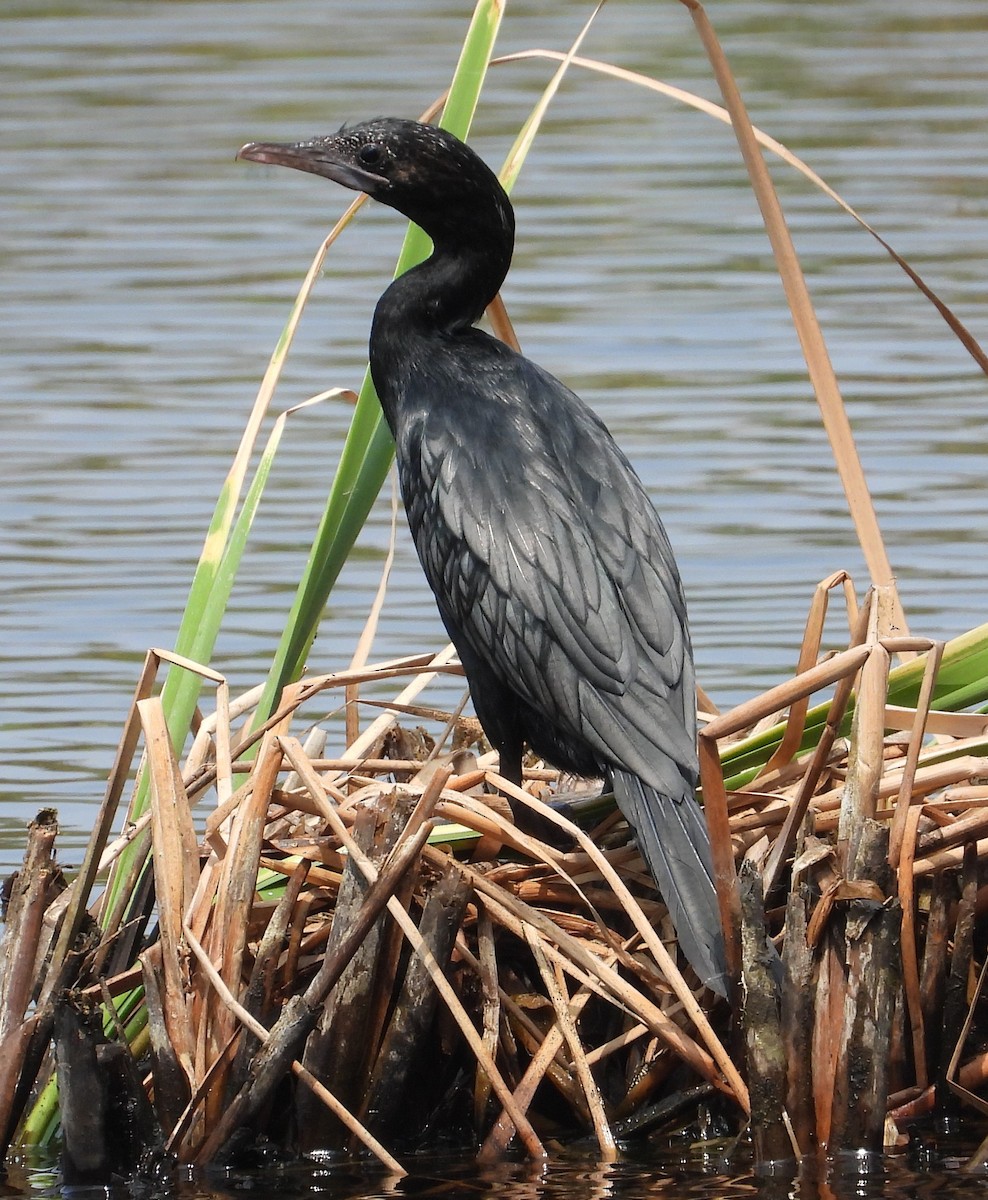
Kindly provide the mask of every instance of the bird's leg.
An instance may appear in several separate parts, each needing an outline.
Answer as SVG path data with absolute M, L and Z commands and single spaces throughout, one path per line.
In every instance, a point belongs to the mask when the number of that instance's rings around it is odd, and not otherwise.
M 522 746 L 519 741 L 509 746 L 506 741 L 495 747 L 498 751 L 499 757 L 499 775 L 521 789 L 523 781 L 522 756 Z
M 522 802 L 508 795 L 507 797 L 515 823 L 520 830 L 557 849 L 568 850 L 573 847 L 573 840 L 567 833 L 554 823 Z M 521 789 L 523 781 L 522 756 L 522 743 L 518 743 L 509 747 L 505 743 L 498 747 L 500 766 L 500 775 Z

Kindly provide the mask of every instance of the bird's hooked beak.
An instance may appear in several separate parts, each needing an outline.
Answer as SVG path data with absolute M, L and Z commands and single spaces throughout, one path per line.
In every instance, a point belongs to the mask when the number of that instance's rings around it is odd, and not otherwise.
M 372 194 L 382 186 L 388 183 L 386 179 L 356 165 L 345 158 L 338 145 L 334 146 L 334 139 L 318 139 L 295 143 L 248 143 L 238 151 L 237 159 L 284 166 L 322 176 L 353 190 Z

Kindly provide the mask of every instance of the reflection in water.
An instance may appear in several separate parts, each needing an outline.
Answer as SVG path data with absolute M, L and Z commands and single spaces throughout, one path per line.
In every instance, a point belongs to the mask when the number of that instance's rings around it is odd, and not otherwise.
M 754 1175 L 744 1163 L 733 1170 L 721 1158 L 665 1152 L 644 1156 L 633 1148 L 617 1163 L 601 1163 L 571 1150 L 560 1151 L 546 1163 L 515 1162 L 483 1167 L 463 1159 L 428 1158 L 406 1162 L 411 1174 L 402 1179 L 388 1178 L 354 1165 L 293 1165 L 256 1172 L 214 1171 L 193 1181 L 178 1179 L 171 1188 L 152 1188 L 147 1194 L 199 1200 L 218 1200 L 251 1191 L 272 1200 L 319 1195 L 331 1200 L 367 1200 L 412 1196 L 430 1200 L 468 1200 L 487 1196 L 499 1200 L 804 1200 L 921 1200 L 928 1195 L 955 1200 L 982 1200 L 985 1187 L 984 1173 L 969 1175 L 947 1166 L 937 1154 L 921 1165 L 916 1158 L 888 1160 L 869 1172 L 827 1170 L 822 1178 L 807 1169 L 798 1174 Z M 8 1180 L 16 1194 L 27 1193 L 39 1198 L 59 1196 L 57 1171 L 38 1163 L 30 1170 L 15 1165 Z

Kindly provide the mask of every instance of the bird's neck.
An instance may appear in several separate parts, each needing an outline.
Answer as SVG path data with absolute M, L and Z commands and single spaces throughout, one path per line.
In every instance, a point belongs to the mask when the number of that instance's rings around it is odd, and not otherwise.
M 376 307 L 370 340 L 371 371 L 388 421 L 394 433 L 403 408 L 409 403 L 412 378 L 422 381 L 442 372 L 445 364 L 497 294 L 510 266 L 514 241 L 514 217 L 508 198 L 501 193 L 493 203 L 481 200 L 469 210 L 446 211 L 437 219 L 434 214 L 413 214 L 434 243 L 432 256 L 397 278 L 383 294 Z
M 375 321 L 422 331 L 455 332 L 475 324 L 499 291 L 510 265 L 513 246 L 513 230 L 509 212 L 507 220 L 497 212 L 482 224 L 475 221 L 459 229 L 430 231 L 435 249 L 430 257 L 395 280 L 379 301 Z
M 435 403 L 430 381 L 443 376 L 460 346 L 466 355 L 475 336 L 471 331 L 499 290 L 510 265 L 514 241 L 514 224 L 510 209 L 495 229 L 463 225 L 451 236 L 432 228 L 432 256 L 397 278 L 379 300 L 371 328 L 371 373 L 389 425 L 396 438 L 403 418 L 412 419 L 413 409 Z

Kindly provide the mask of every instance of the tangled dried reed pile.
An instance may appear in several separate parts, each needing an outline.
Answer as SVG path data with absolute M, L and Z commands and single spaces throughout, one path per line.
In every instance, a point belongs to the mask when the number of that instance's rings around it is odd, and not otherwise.
M 931 710 L 984 655 L 984 629 L 945 647 L 894 635 L 880 588 L 853 618 L 850 647 L 818 662 L 827 587 L 847 585 L 841 574 L 820 589 L 797 676 L 729 713 L 701 712 L 702 781 L 736 986 L 730 1004 L 700 988 L 678 956 L 665 911 L 618 815 L 591 791 L 533 764 L 519 793 L 474 743 L 475 723 L 440 717 L 460 744 L 440 754 L 430 736 L 407 728 L 418 690 L 438 672 L 457 672 L 447 653 L 301 681 L 286 690 L 279 711 L 256 732 L 244 734 L 257 693 L 233 702 L 216 674 L 216 710 L 194 722 L 184 762 L 175 758 L 154 681 L 163 654 L 148 655 L 90 847 L 78 878 L 66 891 L 53 861 L 54 818 L 39 817 L 10 897 L 0 999 L 3 1145 L 37 1142 L 58 1107 L 67 1155 L 78 1176 L 132 1169 L 148 1144 L 187 1163 L 223 1160 L 263 1139 L 296 1152 L 367 1150 L 397 1173 L 402 1152 L 425 1145 L 480 1144 L 482 1157 L 501 1155 L 515 1136 L 529 1155 L 542 1155 L 547 1139 L 592 1135 L 607 1159 L 620 1141 L 708 1104 L 742 1133 L 749 1117 L 760 1161 L 895 1144 L 908 1117 L 967 1098 L 980 1108 L 988 1056 L 964 1050 L 977 1008 L 975 933 L 980 862 L 988 852 L 988 716 Z M 331 689 L 354 701 L 362 682 L 413 676 L 393 705 L 332 760 L 309 715 Z M 110 841 L 112 827 L 142 738 L 151 805 Z M 513 827 L 505 793 L 533 807 L 559 831 L 549 845 Z M 891 654 L 919 651 L 923 657 L 889 673 Z M 824 688 L 831 698 L 810 711 L 808 697 Z

